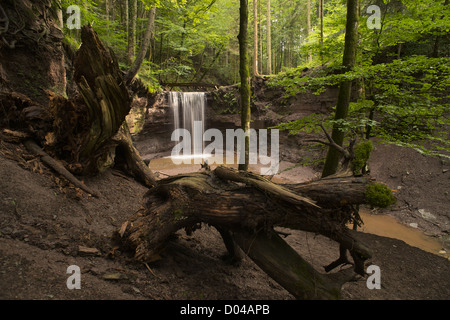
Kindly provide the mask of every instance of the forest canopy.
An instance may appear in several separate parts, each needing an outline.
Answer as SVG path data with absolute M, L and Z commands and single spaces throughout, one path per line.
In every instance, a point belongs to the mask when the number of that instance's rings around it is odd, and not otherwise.
M 445 128 L 448 124 L 449 53 L 450 7 L 447 0 L 361 0 L 358 5 L 359 26 L 355 68 L 346 71 L 342 67 L 347 6 L 343 0 L 253 0 L 248 3 L 248 40 L 250 74 L 270 76 L 270 84 L 283 88 L 288 96 L 307 90 L 320 94 L 329 86 L 337 86 L 348 79 L 360 86 L 360 96 L 351 103 L 349 117 L 344 121 L 342 129 L 367 138 L 372 134 L 394 143 L 411 146 L 422 152 L 441 155 L 450 149 Z M 164 83 L 206 83 L 226 85 L 239 83 L 239 0 L 62 0 L 64 22 L 70 15 L 69 6 L 76 5 L 81 8 L 81 24 L 91 24 L 104 42 L 114 50 L 122 69 L 128 70 L 145 43 L 145 37 L 152 10 L 154 11 L 148 47 L 137 76 L 152 90 L 159 90 Z M 295 133 L 301 128 L 315 129 L 313 116 L 280 126 Z M 80 32 L 76 29 L 70 29 L 64 24 L 65 42 L 75 49 L 80 45 Z M 334 125 L 332 113 L 324 125 L 329 128 Z M 427 144 L 416 143 L 425 139 Z
M 157 9 L 150 46 L 140 76 L 146 80 L 155 82 L 190 82 L 207 79 L 213 83 L 230 84 L 238 82 L 239 53 L 238 48 L 239 2 L 231 0 L 144 0 L 62 0 L 63 12 L 67 19 L 70 15 L 66 9 L 71 5 L 78 5 L 81 10 L 81 24 L 92 24 L 102 40 L 113 48 L 124 68 L 137 53 L 143 40 L 146 25 L 152 6 Z M 258 58 L 257 70 L 259 74 L 275 74 L 295 68 L 315 67 L 325 64 L 340 65 L 344 43 L 346 12 L 346 2 L 339 0 L 299 0 L 295 1 L 275 0 L 249 0 L 249 38 L 257 37 L 257 41 L 249 41 L 250 55 Z M 363 65 L 391 61 L 396 57 L 419 55 L 441 57 L 449 55 L 448 34 L 450 29 L 448 0 L 402 0 L 362 0 L 359 5 L 360 17 L 359 25 L 358 64 Z M 69 30 L 65 24 L 66 41 L 76 48 L 80 43 L 79 30 Z M 377 29 L 374 20 L 373 4 L 377 6 L 380 15 Z M 270 50 L 271 61 L 268 60 Z

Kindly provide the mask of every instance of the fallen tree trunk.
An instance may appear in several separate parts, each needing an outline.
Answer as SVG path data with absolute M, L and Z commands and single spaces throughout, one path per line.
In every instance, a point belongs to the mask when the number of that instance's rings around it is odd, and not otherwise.
M 348 269 L 339 272 L 338 276 L 330 276 L 322 274 L 317 271 L 306 261 L 275 232 L 268 233 L 263 231 L 258 232 L 254 234 L 244 230 L 235 230 L 233 234 L 233 238 L 255 263 L 273 279 L 292 294 L 296 299 L 325 299 L 332 300 L 340 298 L 340 288 L 344 283 L 349 281 L 354 278 L 354 274 L 352 270 Z
M 181 229 L 194 230 L 202 223 L 210 224 L 219 230 L 230 253 L 236 255 L 234 242 L 268 274 L 299 299 L 338 298 L 341 284 L 355 275 L 346 270 L 335 275 L 333 279 L 316 271 L 279 237 L 273 229 L 278 226 L 318 233 L 338 242 L 342 248 L 340 259 L 325 267 L 329 271 L 346 262 L 342 255 L 349 251 L 353 259 L 354 271 L 364 276 L 364 262 L 371 257 L 370 249 L 355 239 L 346 225 L 356 219 L 350 198 L 341 202 L 340 194 L 359 192 L 356 203 L 364 203 L 364 190 L 371 183 L 369 179 L 351 177 L 321 180 L 309 184 L 291 185 L 287 187 L 275 184 L 260 176 L 251 173 L 238 171 L 225 167 L 218 167 L 213 171 L 181 175 L 158 181 L 158 185 L 146 194 L 143 207 L 123 224 L 118 233 L 123 247 L 133 251 L 136 259 L 143 262 L 151 262 L 155 260 L 172 234 Z M 340 193 L 324 197 L 319 196 L 319 191 L 330 194 L 339 184 L 341 189 Z M 301 189 L 301 193 L 292 190 Z

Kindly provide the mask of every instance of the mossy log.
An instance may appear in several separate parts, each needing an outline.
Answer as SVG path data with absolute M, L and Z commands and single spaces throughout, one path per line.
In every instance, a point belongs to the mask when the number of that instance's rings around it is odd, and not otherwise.
M 158 181 L 158 185 L 146 194 L 142 208 L 126 221 L 117 233 L 124 249 L 131 250 L 138 261 L 151 262 L 160 254 L 169 238 L 179 229 L 194 230 L 203 222 L 218 228 L 231 255 L 236 255 L 236 244 L 268 274 L 297 298 L 302 299 L 327 299 L 338 298 L 341 285 L 357 273 L 364 276 L 364 262 L 371 257 L 370 250 L 354 238 L 353 233 L 346 225 L 355 218 L 350 205 L 364 203 L 364 191 L 371 182 L 369 178 L 338 177 L 321 180 L 306 184 L 284 186 L 276 184 L 258 175 L 225 167 L 219 167 L 214 170 L 177 176 Z M 274 228 L 278 226 L 307 231 L 323 235 L 339 243 L 342 250 L 340 259 L 325 267 L 328 272 L 346 262 L 342 255 L 349 251 L 353 260 L 354 267 L 350 274 L 348 268 L 331 275 L 321 274 L 305 261 L 277 235 Z M 347 191 L 356 195 L 353 202 L 351 197 L 345 197 Z

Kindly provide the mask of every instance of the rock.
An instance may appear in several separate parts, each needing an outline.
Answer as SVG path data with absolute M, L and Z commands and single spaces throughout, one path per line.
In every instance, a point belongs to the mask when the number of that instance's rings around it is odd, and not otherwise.
M 413 228 L 418 228 L 418 224 L 416 223 L 410 223 L 409 226 Z
M 126 276 L 120 273 L 108 273 L 103 275 L 103 279 L 108 280 L 117 280 L 126 279 Z
M 418 210 L 422 217 L 423 218 L 426 220 L 434 220 L 437 218 L 434 215 L 424 209 L 420 209 Z
M 132 288 L 134 292 L 140 294 L 141 292 L 139 289 L 133 286 Z

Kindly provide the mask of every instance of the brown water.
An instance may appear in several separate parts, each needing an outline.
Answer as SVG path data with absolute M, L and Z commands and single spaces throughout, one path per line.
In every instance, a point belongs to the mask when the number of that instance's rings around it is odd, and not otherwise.
M 203 158 L 195 156 L 197 159 L 189 159 L 183 160 L 183 164 L 174 164 L 171 158 L 167 157 L 155 159 L 150 162 L 150 167 L 154 172 L 158 172 L 161 174 L 161 178 L 164 178 L 164 176 L 171 176 L 186 173 L 197 172 L 201 170 L 201 165 L 194 163 L 199 161 L 203 163 Z M 249 170 L 256 173 L 260 173 L 260 168 L 266 168 L 270 165 L 264 166 L 258 164 L 256 165 L 249 165 Z M 229 167 L 238 168 L 238 160 L 235 154 L 234 164 L 225 164 L 226 158 L 223 158 L 224 165 Z M 211 165 L 211 170 L 218 166 L 216 165 Z M 279 179 L 276 181 L 279 182 Z M 191 163 L 184 163 L 189 162 Z
M 402 224 L 392 216 L 384 215 L 379 215 L 373 214 L 367 211 L 361 210 L 360 215 L 364 223 L 358 230 L 367 233 L 369 233 L 381 236 L 393 238 L 401 240 L 410 245 L 431 253 L 449 258 L 449 252 L 443 253 L 439 253 L 443 247 L 442 243 L 439 239 L 425 235 L 423 231 Z
M 426 235 L 420 230 L 402 224 L 393 217 L 386 215 L 379 215 L 373 214 L 367 210 L 361 210 L 360 215 L 364 223 L 358 230 L 363 232 L 401 240 L 410 245 L 434 254 L 449 258 L 450 256 L 449 251 L 444 253 L 442 250 L 443 246 L 440 240 Z M 186 173 L 196 172 L 201 170 L 200 164 L 187 164 L 175 165 L 170 158 L 160 158 L 151 161 L 150 166 L 153 171 L 160 173 L 160 178 Z M 271 180 L 278 183 L 296 183 L 303 182 L 312 178 L 313 174 L 305 168 L 297 168 L 287 172 L 287 179 L 285 175 L 276 176 Z M 258 165 L 250 166 L 250 171 L 259 172 Z M 229 165 L 229 166 L 237 168 L 237 165 Z M 284 167 L 282 162 L 279 167 Z

